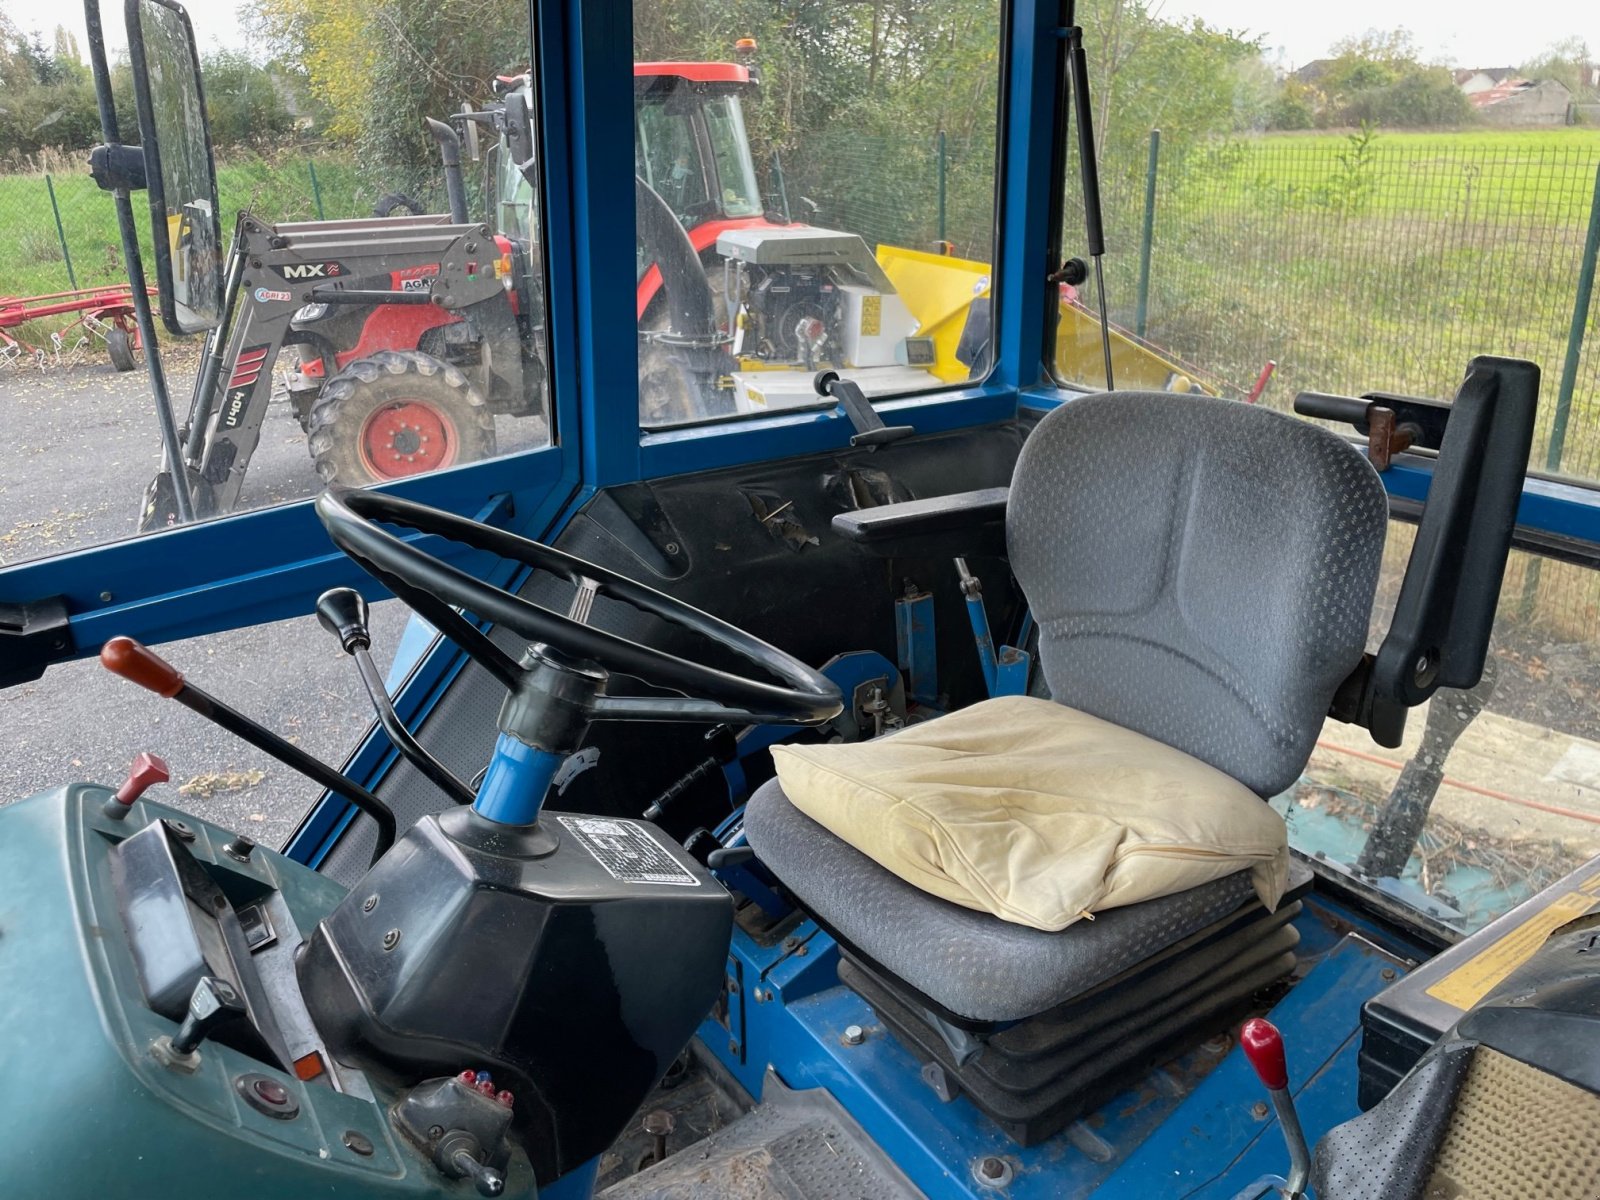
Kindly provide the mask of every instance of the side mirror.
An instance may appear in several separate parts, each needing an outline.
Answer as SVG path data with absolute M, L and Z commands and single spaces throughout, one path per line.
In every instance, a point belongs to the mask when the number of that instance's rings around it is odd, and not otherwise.
M 507 148 L 518 168 L 523 169 L 535 157 L 535 139 L 532 123 L 532 116 L 525 96 L 519 91 L 511 91 L 505 97 L 504 116 Z
M 221 228 L 215 166 L 204 101 L 196 43 L 188 14 L 176 0 L 125 0 L 126 23 L 151 215 L 156 275 L 164 324 L 176 335 L 210 330 L 221 322 L 224 299 Z

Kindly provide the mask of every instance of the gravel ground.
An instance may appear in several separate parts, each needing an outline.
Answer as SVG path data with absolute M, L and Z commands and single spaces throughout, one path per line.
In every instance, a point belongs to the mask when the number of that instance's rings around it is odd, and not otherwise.
M 243 828 L 264 845 L 279 845 L 292 832 L 317 790 L 315 786 L 180 706 L 163 701 L 106 672 L 91 660 L 53 667 L 38 681 L 0 691 L 0 715 L 8 751 L 0 761 L 0 805 L 68 781 L 120 782 L 133 756 L 144 748 L 165 756 L 174 779 L 150 794 L 230 827 Z M 66 369 L 0 372 L 0 416 L 13 452 L 0 475 L 0 563 L 8 564 L 98 544 L 131 534 L 140 497 L 161 458 L 146 372 L 118 374 L 101 360 Z M 311 616 L 164 645 L 162 652 L 197 684 L 337 766 L 373 718 L 353 664 Z M 318 485 L 302 434 L 284 400 L 273 403 L 242 494 L 243 507 L 258 507 L 310 495 Z M 409 614 L 398 601 L 374 606 L 375 656 L 386 667 Z M 168 351 L 171 388 L 181 413 L 192 383 L 194 349 Z M 536 422 L 497 418 L 502 447 L 537 436 Z

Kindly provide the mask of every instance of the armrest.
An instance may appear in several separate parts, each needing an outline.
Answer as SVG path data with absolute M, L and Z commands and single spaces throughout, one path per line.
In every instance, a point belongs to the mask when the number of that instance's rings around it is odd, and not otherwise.
M 1005 517 L 1009 488 L 999 487 L 879 506 L 837 514 L 832 521 L 834 532 L 867 552 L 888 557 L 924 557 L 1005 556 Z

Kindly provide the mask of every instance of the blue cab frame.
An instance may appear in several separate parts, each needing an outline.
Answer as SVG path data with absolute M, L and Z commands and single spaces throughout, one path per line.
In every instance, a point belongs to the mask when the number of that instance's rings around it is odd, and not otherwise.
M 529 9 L 539 103 L 553 444 L 385 486 L 396 493 L 548 540 L 599 488 L 845 447 L 853 429 L 837 410 L 809 410 L 660 432 L 641 431 L 637 418 L 634 292 L 602 281 L 633 278 L 633 241 L 617 232 L 633 228 L 633 97 L 630 89 L 633 0 L 532 0 Z M 0 602 L 26 603 L 61 595 L 70 613 L 71 656 L 92 656 L 111 636 L 126 634 L 152 644 L 306 614 L 310 598 L 329 586 L 350 585 L 376 600 L 387 594 L 331 545 L 306 500 L 0 569 Z M 1017 0 L 1000 5 L 1002 41 L 994 287 L 995 369 L 984 384 L 891 400 L 880 405 L 886 419 L 930 433 L 995 423 L 1068 402 L 1078 393 L 1058 387 L 1048 374 L 1053 288 L 1049 283 L 1065 127 L 1057 128 L 1065 0 Z M 1581 557 L 1600 557 L 1600 493 L 1576 483 L 1532 478 L 1524 492 L 1518 530 L 1530 545 L 1554 543 Z M 401 718 L 415 726 L 462 666 L 454 648 L 436 642 L 395 697 Z M 301 861 L 317 862 L 350 817 L 344 802 L 324 798 L 288 848 Z M 1426 499 L 1432 461 L 1407 455 L 1384 478 L 1401 506 Z M 380 732 L 365 739 L 347 763 L 354 776 L 374 787 L 397 757 Z M 515 570 L 443 542 L 429 548 L 503 585 L 515 582 Z

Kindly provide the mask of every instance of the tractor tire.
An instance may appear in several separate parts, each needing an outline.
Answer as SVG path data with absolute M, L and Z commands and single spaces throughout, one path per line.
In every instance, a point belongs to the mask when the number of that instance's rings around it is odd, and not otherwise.
M 122 328 L 113 324 L 106 332 L 106 345 L 109 358 L 115 370 L 119 372 L 129 372 L 136 369 L 137 361 L 130 337 Z
M 374 216 L 381 218 L 389 217 L 399 208 L 413 215 L 422 215 L 424 210 L 421 204 L 404 193 L 392 192 L 383 195 L 374 206 Z
M 387 350 L 351 363 L 324 385 L 308 417 L 309 446 L 319 477 L 325 485 L 360 486 L 424 473 L 491 457 L 495 451 L 494 420 L 484 399 L 460 370 L 419 351 Z

